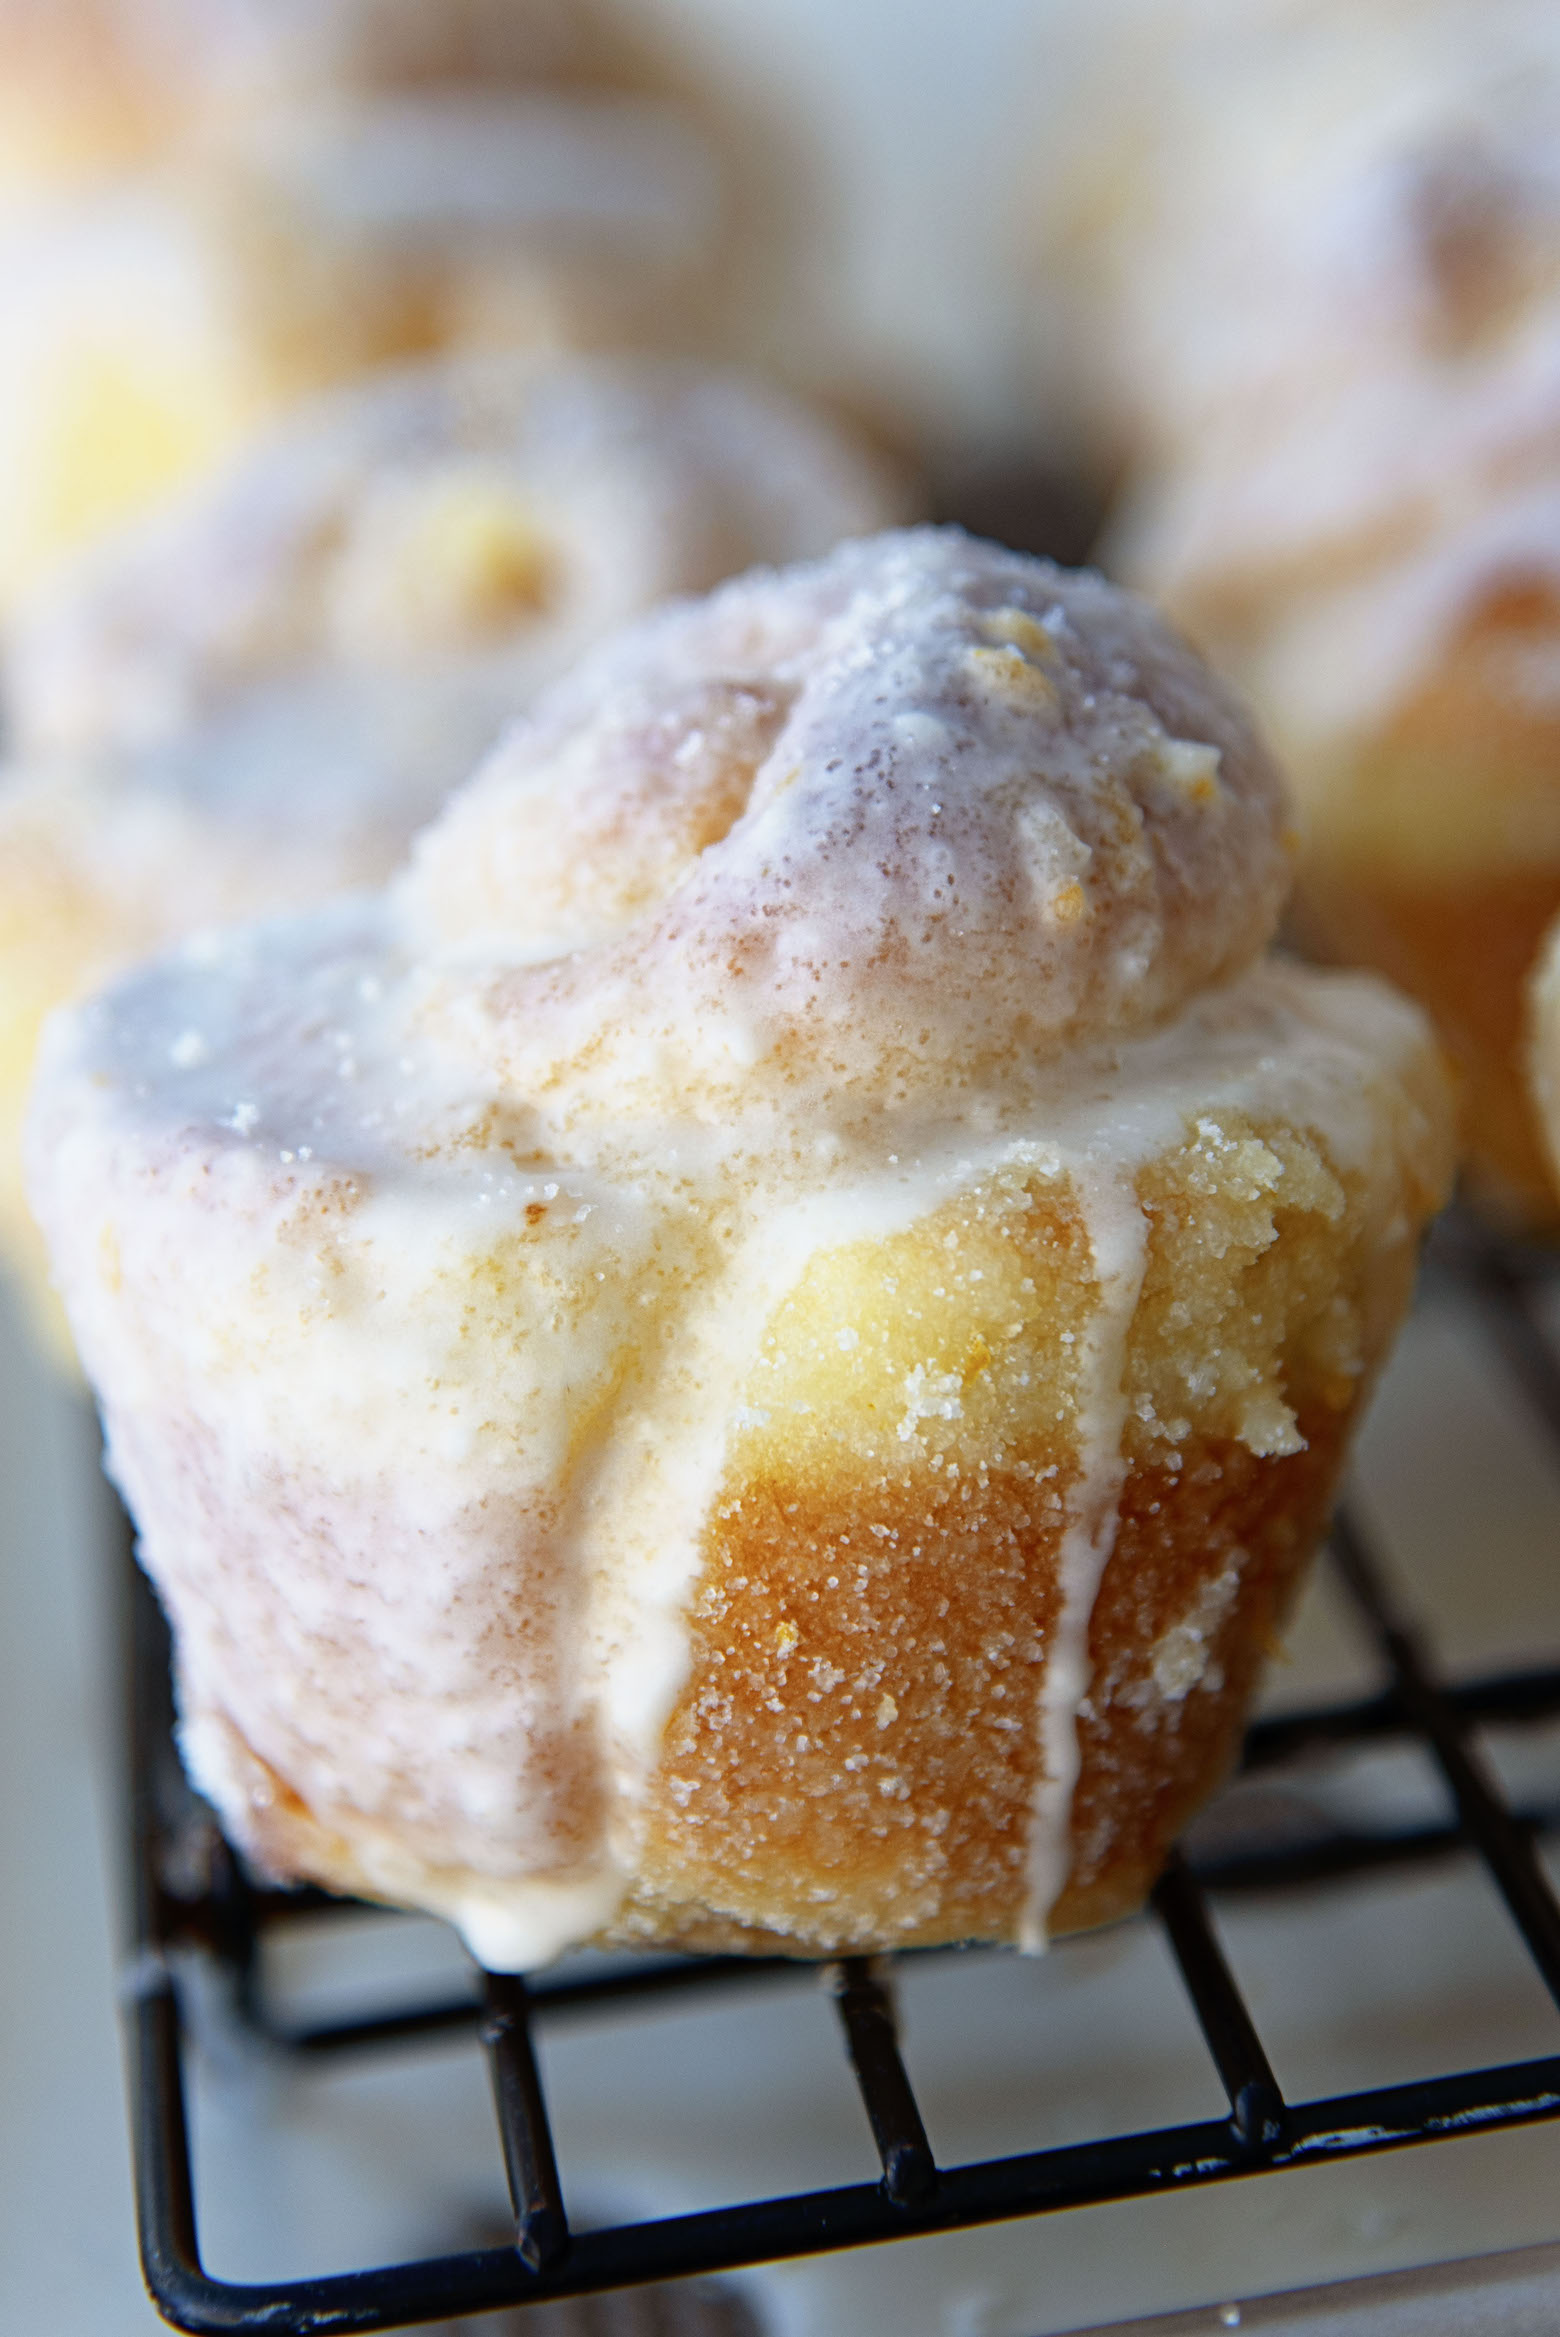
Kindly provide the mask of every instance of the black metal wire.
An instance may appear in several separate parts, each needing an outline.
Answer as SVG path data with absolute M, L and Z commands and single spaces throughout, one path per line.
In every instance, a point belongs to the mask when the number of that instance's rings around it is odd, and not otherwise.
M 1218 1944 L 1201 1891 L 1181 1858 L 1173 1853 L 1153 1893 L 1154 1908 L 1163 1924 L 1231 2106 L 1231 2129 L 1238 2146 L 1252 2155 L 1269 2155 L 1285 2138 L 1286 2105 L 1254 2025 Z
M 1551 1992 L 1560 2002 L 1560 1908 L 1535 1849 L 1536 1829 L 1560 1822 L 1560 1807 L 1511 1807 L 1470 1737 L 1484 1726 L 1528 1727 L 1560 1716 L 1560 1667 L 1443 1684 L 1411 1625 L 1399 1614 L 1358 1520 L 1340 1519 L 1332 1554 L 1388 1682 L 1375 1696 L 1255 1724 L 1243 1762 L 1249 1778 L 1300 1780 L 1298 1827 L 1221 1844 L 1217 1826 L 1170 1861 L 1152 1900 L 1230 2104 L 1228 2117 L 954 2167 L 937 2166 L 896 2038 L 891 1963 L 850 1959 L 829 1969 L 844 2041 L 883 2169 L 882 2179 L 599 2231 L 571 2232 L 535 2054 L 534 2025 L 693 1991 L 772 1986 L 806 1969 L 781 1958 L 650 1959 L 525 1982 L 489 1974 L 476 1994 L 312 2024 L 287 2022 L 268 2003 L 262 1942 L 272 1932 L 352 1903 L 255 1887 L 180 1774 L 172 1747 L 166 1628 L 144 1579 L 133 1576 L 129 1714 L 132 1943 L 124 1987 L 140 2239 L 147 2284 L 164 2315 L 189 2331 L 371 2331 L 1179 2188 L 1560 2116 L 1560 2055 L 1295 2104 L 1284 2100 L 1254 2021 L 1219 1945 L 1206 1892 L 1296 1887 L 1469 1848 L 1482 1860 Z M 310 2055 L 380 2048 L 477 2024 L 487 2053 L 516 2226 L 515 2245 L 261 2287 L 213 2281 L 201 2267 L 185 2113 L 178 1957 L 193 1947 L 218 1960 L 239 2014 L 281 2050 Z M 1507 1367 L 1560 1447 L 1560 1359 L 1550 1341 L 1541 1300 L 1557 1265 L 1456 1220 L 1437 1240 L 1437 1265 L 1472 1296 Z M 1306 1768 L 1398 1737 L 1426 1748 L 1449 1787 L 1457 1819 L 1361 1829 L 1303 1797 Z
M 885 2195 L 897 2207 L 909 2209 L 928 2200 L 938 2184 L 937 2166 L 899 2050 L 887 1960 L 848 1959 L 832 1968 L 833 1987 L 850 2061 L 857 2078 L 882 2165 Z
M 485 1974 L 485 2012 L 479 2035 L 488 2055 L 508 2185 L 516 2219 L 518 2254 L 533 2273 L 552 2271 L 567 2254 L 570 2236 L 544 2097 L 530 2032 L 528 1991 L 518 1975 Z

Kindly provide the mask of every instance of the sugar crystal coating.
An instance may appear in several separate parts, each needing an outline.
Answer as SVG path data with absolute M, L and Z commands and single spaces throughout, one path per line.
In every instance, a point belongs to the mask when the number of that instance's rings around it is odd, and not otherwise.
M 775 1099 L 801 1076 L 883 1100 L 950 1080 L 1013 1082 L 1067 1045 L 1149 1029 L 1254 958 L 1270 936 L 1286 881 L 1280 783 L 1237 706 L 1147 608 L 1101 584 L 948 532 L 920 531 L 847 547 L 810 570 L 743 578 L 704 603 L 655 618 L 584 663 L 422 840 L 401 897 L 417 933 L 436 950 L 515 961 L 474 990 L 455 965 L 441 1005 L 495 1073 L 529 1093 L 563 1089 L 585 1109 L 665 1108 L 670 1094 Z

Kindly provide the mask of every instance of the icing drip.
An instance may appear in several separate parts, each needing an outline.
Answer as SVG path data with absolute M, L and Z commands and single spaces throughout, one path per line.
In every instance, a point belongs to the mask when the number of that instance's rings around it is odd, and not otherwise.
M 1081 1760 L 1076 1720 L 1091 1679 L 1089 1641 L 1095 1599 L 1114 1546 L 1126 1469 L 1122 1446 L 1126 1414 L 1124 1379 L 1126 1347 L 1146 1268 L 1148 1226 L 1129 1174 L 1092 1162 L 1092 1174 L 1075 1180 L 1085 1211 L 1099 1294 L 1080 1366 L 1078 1396 L 1079 1472 L 1058 1554 L 1061 1603 L 1040 1688 L 1037 1729 L 1043 1762 L 1032 1806 L 1026 1901 L 1019 1928 L 1019 1943 L 1027 1953 L 1041 1952 L 1047 1944 L 1049 1914 L 1066 1881 L 1071 1860 L 1070 1811 Z
M 653 1406 L 629 1418 L 603 1460 L 586 1503 L 592 1577 L 587 1635 L 598 1684 L 605 1756 L 612 1773 L 616 1817 L 611 1851 L 620 1860 L 619 1890 L 627 1889 L 637 1854 L 648 1784 L 661 1757 L 665 1726 L 689 1673 L 689 1608 L 705 1559 L 706 1533 L 727 1467 L 747 1344 L 741 1327 L 766 1324 L 820 1251 L 862 1240 L 884 1241 L 916 1225 L 986 1168 L 1026 1151 L 1009 1143 L 972 1156 L 960 1133 L 956 1144 L 937 1146 L 912 1168 L 866 1174 L 856 1185 L 813 1193 L 756 1216 L 724 1269 L 689 1307 L 679 1327 L 678 1358 L 656 1371 Z M 674 1412 L 679 1433 L 666 1434 Z

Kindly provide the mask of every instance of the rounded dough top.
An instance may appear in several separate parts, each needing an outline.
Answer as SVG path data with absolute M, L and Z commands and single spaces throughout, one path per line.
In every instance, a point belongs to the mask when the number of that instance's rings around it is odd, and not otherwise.
M 399 896 L 415 945 L 433 954 L 424 1013 L 505 1084 L 562 1114 L 721 1117 L 737 1096 L 784 1109 L 824 1090 L 877 1105 L 940 1089 L 1010 1090 L 1068 1048 L 1150 1029 L 1253 960 L 1271 935 L 1288 877 L 1279 778 L 1236 703 L 1145 605 L 1101 582 L 943 530 L 916 530 L 847 545 L 816 565 L 743 577 L 703 602 L 658 613 L 591 656 L 517 729 L 420 842 Z
M 401 697 L 409 672 L 477 657 L 500 658 L 512 710 L 599 636 L 672 592 L 699 588 L 758 559 L 796 559 L 904 513 L 909 491 L 872 453 L 793 400 L 735 374 L 675 361 L 580 359 L 540 365 L 498 355 L 421 364 L 320 401 L 209 485 L 75 565 L 18 617 L 6 649 L 7 708 L 16 744 L 28 755 L 155 747 L 230 709 L 237 695 L 283 679 L 318 678 Z
M 1137 410 L 1133 446 L 1150 464 L 1141 510 L 1129 513 L 1111 564 L 1170 602 L 1204 641 L 1249 632 L 1260 597 L 1359 571 L 1461 521 L 1520 475 L 1551 470 L 1560 379 L 1560 46 L 1543 0 L 1355 0 L 1166 0 L 1113 0 L 1099 21 L 1116 28 L 1098 63 L 1119 87 L 1125 50 L 1151 40 L 1157 69 L 1134 72 L 1142 101 L 1107 140 L 1092 212 L 1075 195 L 1071 262 L 1119 403 Z

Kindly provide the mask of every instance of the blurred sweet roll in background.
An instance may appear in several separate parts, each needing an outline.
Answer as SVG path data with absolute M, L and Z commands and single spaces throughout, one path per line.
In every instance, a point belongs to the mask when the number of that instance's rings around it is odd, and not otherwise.
M 1318 5 L 1315 0 L 1175 0 L 1150 7 L 1127 2 L 1087 21 L 1095 103 L 1053 188 L 1042 239 L 1056 385 L 1089 386 L 1097 459 L 1125 478 L 1106 557 L 1157 598 L 1252 698 L 1297 788 L 1303 850 L 1294 930 L 1320 955 L 1380 966 L 1429 1004 L 1459 1065 L 1471 1190 L 1506 1221 L 1548 1225 L 1560 1215 L 1525 1086 L 1525 979 L 1560 896 L 1560 48 L 1552 10 L 1520 0 Z
M 38 1030 L 47 1011 L 121 963 L 193 930 L 384 880 L 414 832 L 538 688 L 623 618 L 756 563 L 791 560 L 908 514 L 909 481 L 835 424 L 748 378 L 667 359 L 573 360 L 542 368 L 497 357 L 438 362 L 341 393 L 247 454 L 227 476 L 88 558 L 17 617 L 4 666 L 13 758 L 0 773 L 0 1244 L 51 1320 L 37 1239 L 21 1195 L 17 1132 Z

